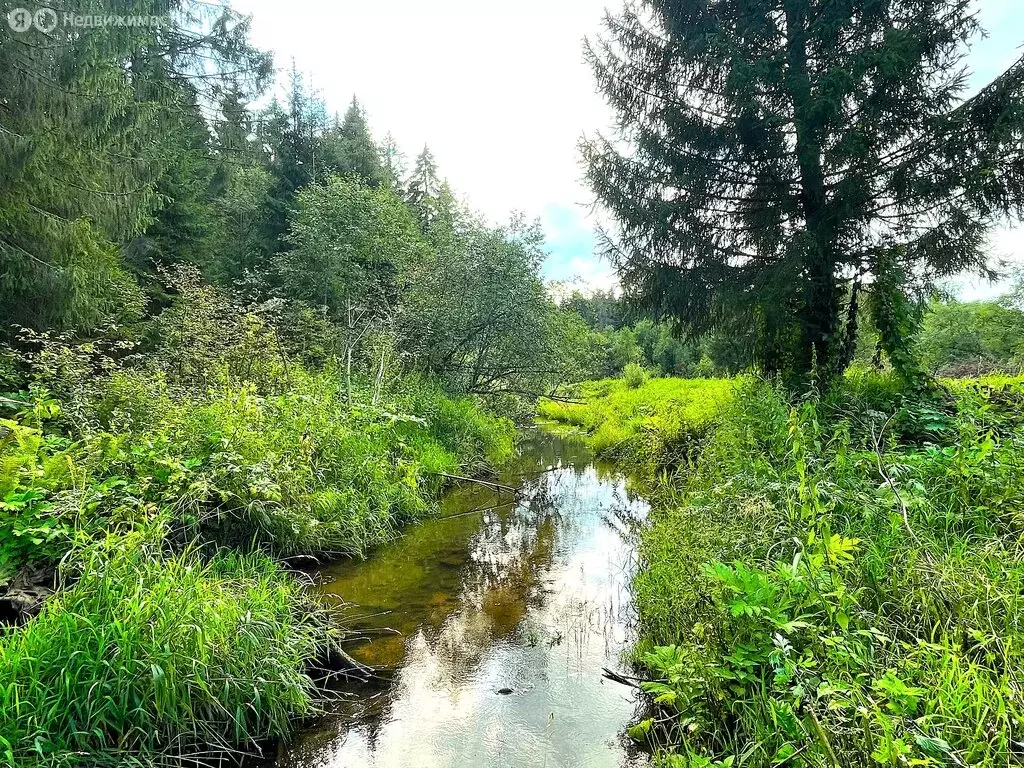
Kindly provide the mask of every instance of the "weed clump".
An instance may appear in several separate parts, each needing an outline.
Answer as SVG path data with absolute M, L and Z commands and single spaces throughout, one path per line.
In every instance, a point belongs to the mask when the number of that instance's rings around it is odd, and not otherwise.
M 622 374 L 622 378 L 628 388 L 637 389 L 641 387 L 648 381 L 649 377 L 643 367 L 635 363 L 629 363 L 624 368 Z

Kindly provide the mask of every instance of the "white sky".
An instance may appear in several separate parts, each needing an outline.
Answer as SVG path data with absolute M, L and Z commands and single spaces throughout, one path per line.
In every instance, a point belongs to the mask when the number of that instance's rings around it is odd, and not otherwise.
M 594 288 L 614 283 L 610 268 L 593 257 L 593 221 L 588 214 L 592 194 L 583 186 L 577 144 L 583 134 L 608 129 L 612 117 L 582 59 L 582 38 L 598 31 L 605 5 L 617 10 L 621 0 L 518 0 L 511 4 L 487 0 L 359 0 L 231 0 L 236 10 L 253 15 L 253 43 L 275 53 L 275 64 L 284 71 L 294 58 L 298 69 L 311 74 L 313 87 L 326 101 L 329 110 L 342 113 L 355 93 L 367 112 L 376 139 L 391 131 L 411 162 L 425 143 L 430 146 L 441 171 L 460 195 L 495 221 L 503 221 L 513 208 L 543 220 L 551 256 L 545 272 L 552 280 L 577 276 Z M 979 81 L 986 81 L 1013 62 L 1024 39 L 1023 0 L 977 0 L 983 23 L 993 34 L 976 46 L 971 61 Z M 1007 229 L 995 237 L 994 254 L 1024 260 L 1024 235 Z M 967 299 L 997 294 L 1000 288 L 964 281 L 960 293 Z

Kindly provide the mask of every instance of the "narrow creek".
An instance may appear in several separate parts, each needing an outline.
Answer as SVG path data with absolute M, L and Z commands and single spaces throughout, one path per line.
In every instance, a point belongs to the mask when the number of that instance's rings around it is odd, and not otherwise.
M 622 734 L 637 706 L 631 690 L 602 677 L 602 667 L 621 669 L 634 621 L 628 585 L 635 560 L 630 529 L 647 514 L 647 502 L 628 493 L 625 478 L 610 466 L 595 461 L 579 441 L 539 429 L 525 436 L 517 459 L 501 473 L 501 483 L 523 488 L 519 499 L 475 485 L 459 485 L 444 498 L 441 515 L 409 529 L 404 536 L 363 561 L 326 566 L 316 581 L 358 635 L 347 650 L 361 662 L 383 670 L 379 682 L 345 689 L 332 713 L 301 733 L 277 764 L 282 768 L 523 768 L 614 768 L 644 764 L 644 756 L 633 754 Z

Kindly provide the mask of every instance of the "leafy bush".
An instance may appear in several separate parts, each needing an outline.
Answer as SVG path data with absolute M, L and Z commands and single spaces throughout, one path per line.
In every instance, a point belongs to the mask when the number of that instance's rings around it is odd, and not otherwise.
M 358 555 L 396 535 L 400 526 L 426 513 L 444 479 L 438 474 L 478 470 L 511 454 L 513 429 L 509 422 L 486 415 L 469 399 L 451 399 L 431 385 L 410 379 L 397 403 L 384 407 L 347 407 L 334 376 L 291 370 L 291 390 L 278 394 L 260 394 L 252 384 L 214 383 L 205 394 L 173 389 L 159 376 L 123 371 L 111 377 L 91 412 L 99 427 L 84 431 L 77 442 L 44 436 L 41 430 L 9 421 L 0 426 L 0 501 L 11 514 L 0 528 L 0 567 L 39 557 L 56 558 L 70 547 L 74 532 L 132 525 L 164 514 L 221 542 L 245 546 L 261 543 L 280 555 L 315 554 Z
M 201 750 L 253 745 L 255 739 L 286 735 L 291 718 L 313 714 L 317 697 L 304 667 L 333 637 L 323 612 L 307 598 L 300 584 L 265 556 L 223 552 L 206 561 L 194 549 L 167 556 L 159 531 L 149 529 L 124 537 L 109 537 L 84 550 L 77 559 L 78 582 L 48 603 L 41 614 L 24 628 L 0 638 L 0 751 L 11 765 L 69 766 L 124 765 L 126 751 L 147 762 Z
M 177 756 L 211 754 L 286 734 L 292 719 L 312 714 L 323 697 L 302 671 L 334 633 L 319 605 L 269 557 L 302 554 L 359 556 L 396 535 L 402 525 L 429 513 L 449 474 L 481 471 L 512 454 L 514 430 L 510 421 L 488 415 L 473 398 L 454 398 L 427 380 L 383 375 L 383 357 L 372 382 L 338 364 L 312 372 L 288 357 L 286 345 L 303 345 L 302 359 L 323 359 L 332 342 L 316 327 L 281 339 L 275 302 L 240 309 L 225 293 L 202 283 L 197 273 L 183 268 L 168 277 L 176 296 L 150 327 L 158 346 L 142 355 L 134 342 L 86 342 L 69 335 L 23 333 L 28 352 L 16 360 L 29 389 L 3 396 L 0 424 L 0 589 L 48 569 L 34 565 L 62 563 L 62 588 L 38 616 L 0 638 L 0 763 L 47 766 L 173 765 Z
M 636 363 L 629 363 L 623 368 L 622 377 L 628 387 L 632 389 L 636 389 L 644 385 L 648 380 L 649 376 L 642 366 Z
M 991 370 L 1004 370 L 1019 371 L 1024 361 L 1024 312 L 999 302 L 936 302 L 932 303 L 924 317 L 920 333 L 916 341 L 916 350 L 926 367 L 948 376 L 952 371 L 963 370 L 972 375 Z
M 20 564 L 35 559 L 56 559 L 71 545 L 74 529 L 73 522 L 56 513 L 51 494 L 54 489 L 71 484 L 74 467 L 59 448 L 65 441 L 46 437 L 38 430 L 12 420 L 0 419 L 0 583 L 11 576 Z

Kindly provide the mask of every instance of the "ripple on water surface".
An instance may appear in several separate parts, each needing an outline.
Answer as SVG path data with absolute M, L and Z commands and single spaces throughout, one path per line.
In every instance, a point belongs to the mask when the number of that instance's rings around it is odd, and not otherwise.
M 629 642 L 633 616 L 628 587 L 635 557 L 627 529 L 647 513 L 647 504 L 627 491 L 625 479 L 610 468 L 593 462 L 577 442 L 541 432 L 525 442 L 519 463 L 506 472 L 502 482 L 524 488 L 518 500 L 475 486 L 457 488 L 445 499 L 441 518 L 426 521 L 364 562 L 338 564 L 322 571 L 323 591 L 344 604 L 338 606 L 363 638 L 348 650 L 361 661 L 384 670 L 378 684 L 347 690 L 336 712 L 302 734 L 280 763 L 281 767 L 384 768 L 612 768 L 643 763 L 642 756 L 631 755 L 621 733 L 638 706 L 629 689 L 602 678 L 602 667 L 621 668 L 621 657 Z

